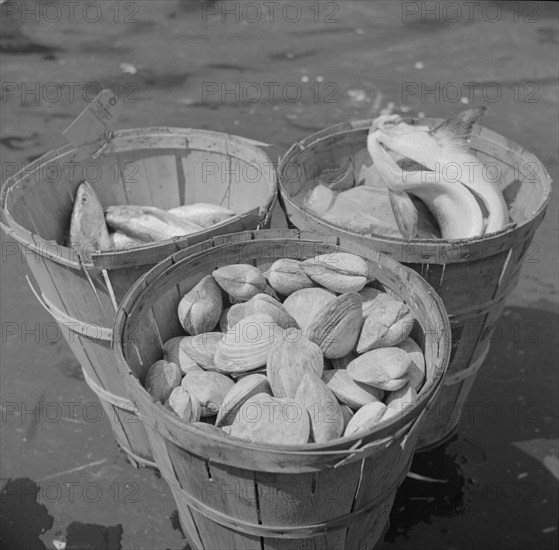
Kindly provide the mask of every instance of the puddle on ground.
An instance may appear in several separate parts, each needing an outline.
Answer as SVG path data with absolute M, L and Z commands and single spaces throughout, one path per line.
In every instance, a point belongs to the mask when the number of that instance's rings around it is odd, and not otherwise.
M 1 492 L 0 501 L 0 528 L 2 548 L 8 550 L 46 550 L 45 546 L 39 538 L 41 534 L 51 529 L 53 525 L 53 518 L 49 514 L 47 508 L 36 501 L 40 488 L 35 482 L 28 478 L 20 478 L 13 480 L 8 480 Z
M 85 524 L 77 522 L 73 522 L 66 528 L 66 546 L 65 550 L 122 550 L 121 542 L 123 530 L 121 525 L 111 526 L 107 526 L 92 524 Z
M 468 481 L 462 470 L 463 461 L 467 460 L 463 449 L 456 449 L 456 435 L 451 440 L 429 452 L 419 453 L 414 456 L 410 472 L 431 479 L 432 481 L 417 479 L 408 476 L 398 490 L 390 518 L 390 525 L 385 537 L 386 541 L 394 542 L 401 536 L 406 534 L 418 522 L 431 523 L 432 517 L 450 517 L 462 514 L 465 510 L 464 497 Z

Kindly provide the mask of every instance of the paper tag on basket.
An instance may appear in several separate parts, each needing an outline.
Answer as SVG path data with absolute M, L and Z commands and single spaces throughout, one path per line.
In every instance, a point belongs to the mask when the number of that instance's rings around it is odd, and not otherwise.
M 118 118 L 121 108 L 121 102 L 119 102 L 113 91 L 109 89 L 105 89 L 98 94 L 93 100 L 69 126 L 64 130 L 63 135 L 69 143 L 77 147 L 87 144 L 92 144 L 100 141 L 111 128 Z

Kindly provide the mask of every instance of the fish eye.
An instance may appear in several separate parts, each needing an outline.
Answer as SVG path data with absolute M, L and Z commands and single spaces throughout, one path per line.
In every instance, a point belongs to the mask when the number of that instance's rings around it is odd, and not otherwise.
M 83 203 L 87 203 L 87 196 L 84 195 L 82 198 L 82 201 Z

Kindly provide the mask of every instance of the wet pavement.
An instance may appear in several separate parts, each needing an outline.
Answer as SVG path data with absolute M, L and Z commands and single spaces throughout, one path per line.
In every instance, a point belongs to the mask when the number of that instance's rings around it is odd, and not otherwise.
M 200 2 L 196 1 L 102 2 L 61 2 L 2 3 L 1 130 L 0 141 L 2 179 L 41 154 L 63 144 L 62 131 L 100 89 L 113 85 L 123 98 L 123 112 L 116 128 L 167 126 L 196 127 L 237 134 L 275 144 L 270 153 L 274 160 L 294 142 L 319 129 L 345 120 L 371 118 L 382 109 L 445 118 L 466 104 L 489 106 L 484 124 L 535 153 L 558 182 L 558 20 L 556 3 L 514 2 L 469 3 L 327 2 Z M 519 283 L 508 302 L 486 362 L 478 375 L 455 435 L 445 445 L 414 458 L 412 473 L 398 493 L 384 547 L 388 549 L 550 549 L 558 547 L 558 379 L 557 183 L 547 215 L 537 234 Z M 2 234 L 1 293 L 2 337 L 1 402 L 1 534 L 2 549 L 185 549 L 172 496 L 157 472 L 133 468 L 118 449 L 106 418 L 55 324 L 31 294 L 24 278 L 29 269 L 14 242 Z M 278 211 L 272 224 L 284 224 Z

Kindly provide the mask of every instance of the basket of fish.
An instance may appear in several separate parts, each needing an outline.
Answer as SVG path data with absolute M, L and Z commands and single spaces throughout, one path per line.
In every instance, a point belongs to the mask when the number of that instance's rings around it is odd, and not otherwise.
M 69 145 L 47 153 L 9 179 L 2 190 L 1 203 L 2 227 L 20 246 L 39 288 L 35 292 L 40 301 L 58 322 L 67 341 L 81 365 L 85 380 L 100 399 L 110 421 L 116 439 L 133 463 L 155 466 L 144 429 L 136 414 L 134 405 L 128 400 L 111 347 L 112 326 L 119 303 L 134 281 L 158 262 L 178 250 L 216 235 L 266 226 L 276 197 L 275 171 L 269 158 L 253 141 L 226 134 L 194 129 L 158 127 L 116 131 L 94 143 L 89 142 L 79 146 Z
M 280 162 L 278 169 L 281 203 L 292 226 L 352 240 L 386 253 L 423 276 L 441 296 L 449 315 L 452 331 L 452 354 L 443 389 L 430 409 L 419 444 L 420 449 L 437 445 L 451 436 L 458 424 L 462 407 L 489 349 L 492 331 L 503 310 L 505 301 L 516 285 L 524 259 L 530 254 L 532 239 L 545 214 L 551 191 L 551 180 L 544 166 L 534 155 L 508 139 L 479 125 L 478 121 L 486 109 L 468 109 L 449 119 L 403 119 L 397 115 L 382 115 L 375 119 L 339 124 L 325 129 L 293 145 Z
M 158 467 L 175 497 L 183 530 L 192 549 L 333 548 L 352 550 L 374 548 L 382 538 L 397 489 L 408 472 L 426 408 L 439 391 L 450 353 L 450 326 L 441 299 L 418 274 L 356 240 L 283 229 L 224 235 L 178 252 L 138 279 L 121 304 L 114 324 L 114 347 L 124 381 L 143 418 Z

